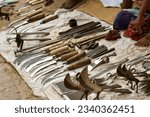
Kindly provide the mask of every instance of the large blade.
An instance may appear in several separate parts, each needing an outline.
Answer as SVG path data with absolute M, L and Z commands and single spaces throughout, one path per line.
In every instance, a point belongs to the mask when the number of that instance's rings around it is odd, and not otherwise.
M 51 65 L 56 64 L 56 61 L 54 61 L 48 62 L 50 61 L 46 62 L 42 65 L 39 65 L 34 68 L 31 70 L 30 71 L 30 77 L 34 77 L 38 72 L 45 68 L 46 68 Z
M 52 56 L 48 56 L 48 57 L 43 58 L 35 63 L 30 65 L 26 70 L 26 72 L 28 72 L 33 68 L 38 65 L 44 62 L 52 60 L 54 58 Z

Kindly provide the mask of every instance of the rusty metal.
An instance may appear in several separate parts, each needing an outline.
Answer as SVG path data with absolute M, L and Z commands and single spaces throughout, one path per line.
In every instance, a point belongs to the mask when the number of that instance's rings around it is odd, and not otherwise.
M 70 74 L 67 74 L 64 80 L 64 85 L 69 89 L 76 90 L 82 92 L 83 94 L 80 99 L 81 101 L 85 95 L 86 99 L 87 101 L 88 99 L 88 94 L 90 93 L 88 89 L 86 89 L 79 84 L 76 83 L 72 81 L 71 76 L 70 78 Z

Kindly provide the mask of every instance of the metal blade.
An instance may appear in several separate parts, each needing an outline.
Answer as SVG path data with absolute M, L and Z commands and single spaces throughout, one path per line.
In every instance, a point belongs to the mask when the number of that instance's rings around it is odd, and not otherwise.
M 101 71 L 91 72 L 90 75 L 91 73 L 91 77 L 95 78 L 99 78 L 100 76 L 101 75 L 114 69 L 121 63 L 125 63 L 129 60 L 128 59 L 124 59 L 118 62 L 109 64 L 104 67 L 103 67 Z
M 22 61 L 27 61 L 31 60 L 36 57 L 44 56 L 48 55 L 46 53 L 42 52 L 38 53 L 40 52 L 36 53 L 32 53 L 26 54 L 18 58 L 14 61 L 15 65 L 17 62 L 17 65 L 21 65 L 20 64 L 24 62 Z
M 22 59 L 24 60 L 25 57 L 26 59 L 26 57 L 35 55 L 41 53 L 41 52 L 36 53 L 32 52 L 27 52 L 29 53 L 24 53 L 24 54 L 18 57 L 14 60 L 14 64 L 18 63 L 19 60 Z
M 42 59 L 38 61 L 33 64 L 32 64 L 28 67 L 26 68 L 26 72 L 28 72 L 33 68 L 38 65 L 44 62 L 52 60 L 54 58 L 51 56 L 47 56 L 49 57 L 40 58 Z
M 31 65 L 32 64 L 38 61 L 44 57 L 47 57 L 47 54 L 43 54 L 45 55 L 40 55 L 34 56 L 28 59 L 23 62 L 22 61 L 21 69 L 25 68 L 25 69 Z
M 51 65 L 56 64 L 57 61 L 53 61 L 49 62 L 50 61 L 46 62 L 42 65 L 39 65 L 34 68 L 31 70 L 30 71 L 30 77 L 34 77 L 38 72 L 45 68 L 46 68 Z
M 63 67 L 62 63 L 61 65 L 56 66 L 56 65 L 50 67 L 52 68 L 46 69 L 44 70 L 46 71 L 41 72 L 34 77 L 33 80 L 35 81 L 39 79 L 41 77 L 45 75 L 50 74 L 50 76 L 52 72 Z

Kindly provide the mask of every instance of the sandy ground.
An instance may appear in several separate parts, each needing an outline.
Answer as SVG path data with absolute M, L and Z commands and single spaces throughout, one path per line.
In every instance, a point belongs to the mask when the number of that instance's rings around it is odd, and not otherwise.
M 6 101 L 6 99 L 10 100 L 11 99 L 15 100 L 24 99 L 22 100 L 27 99 L 40 99 L 40 97 L 35 97 L 37 96 L 32 95 L 32 91 L 24 81 L 14 68 L 0 55 L 0 99 L 5 99 Z
M 39 97 L 37 97 L 32 94 L 32 91 L 13 67 L 0 55 L 0 99 L 12 99 L 16 100 L 23 99 L 42 99 Z M 78 9 L 80 10 L 94 16 L 98 17 L 98 18 L 106 21 L 111 24 L 112 24 L 113 21 L 116 14 L 120 9 L 116 8 L 112 9 L 111 8 L 106 11 L 106 8 L 101 8 L 103 7 L 102 4 L 98 4 L 100 3 L 99 0 L 88 0 L 86 5 L 84 5 Z M 50 13 L 54 13 L 65 0 L 53 0 L 55 1 L 54 4 L 51 5 L 45 8 L 44 6 L 43 8 L 44 12 L 50 14 Z M 11 21 L 0 20 L 0 30 L 3 30 L 2 26 L 3 27 L 7 26 L 9 23 L 19 18 L 19 16 L 15 14 L 14 14 L 10 16 Z M 7 13 L 10 7 L 6 7 L 1 10 Z M 18 6 L 26 1 L 27 0 L 21 0 L 21 2 L 17 4 L 13 4 L 17 6 Z M 109 14 L 107 13 L 111 11 L 114 11 L 113 13 L 111 12 L 111 15 L 107 15 Z M 32 7 L 26 10 L 28 10 L 28 11 L 34 8 Z M 93 7 L 90 6 L 94 6 L 94 10 Z M 11 9 L 10 12 L 11 13 L 12 13 Z M 39 6 L 41 6 L 40 4 Z M 38 7 L 37 5 L 36 7 Z

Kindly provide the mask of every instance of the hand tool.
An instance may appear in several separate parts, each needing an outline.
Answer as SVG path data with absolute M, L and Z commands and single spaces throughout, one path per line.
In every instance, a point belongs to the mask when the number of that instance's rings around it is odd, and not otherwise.
M 105 66 L 101 66 L 101 71 L 91 72 L 93 71 L 89 72 L 91 76 L 89 77 L 95 78 L 99 78 L 100 76 L 101 75 L 114 69 L 118 67 L 117 66 L 121 63 L 125 63 L 129 60 L 126 58 L 118 62 L 108 64 Z
M 66 72 L 66 68 L 63 69 L 59 72 L 54 75 L 53 76 L 53 77 L 46 79 L 49 81 L 53 79 L 51 78 L 55 79 L 53 78 L 60 74 L 64 72 L 65 70 Z M 108 58 L 110 56 L 117 55 L 113 53 L 113 54 L 108 55 Z M 87 64 L 85 63 L 87 66 L 89 64 L 89 60 L 91 59 L 87 59 L 88 64 L 87 62 Z M 104 62 L 104 63 L 109 61 L 103 61 L 102 60 L 102 64 Z M 84 55 L 84 53 L 80 53 L 80 55 Z M 95 67 L 98 67 L 96 65 L 98 64 L 96 64 Z M 84 60 L 82 61 L 83 63 L 84 61 Z M 98 66 L 100 64 L 99 62 Z M 94 66 L 93 67 L 95 70 Z M 77 68 L 72 68 L 75 69 Z M 78 55 L 77 54 L 77 56 L 78 56 Z M 74 57 L 75 57 L 75 56 L 74 55 Z M 79 59 L 79 61 L 80 61 L 80 60 Z M 85 61 L 86 61 L 87 60 L 85 60 Z M 98 59 L 98 61 L 99 61 L 99 60 Z M 70 69 L 70 68 L 69 67 L 69 69 Z M 44 82 L 44 81 L 43 80 L 43 82 Z M 46 82 L 47 82 L 47 81 L 46 80 Z
M 49 49 L 51 46 L 51 50 L 47 50 L 47 48 L 36 52 L 29 52 L 25 53 L 16 59 L 14 63 L 18 62 L 18 65 L 24 61 L 25 60 L 29 58 L 31 58 L 32 60 L 32 58 L 36 58 L 36 55 L 38 56 L 42 54 L 43 55 L 44 54 L 48 56 L 50 53 L 48 52 L 52 51 L 53 45 L 55 48 L 56 44 L 52 44 L 49 48 L 48 46 Z M 68 49 L 68 52 L 76 51 L 74 49 Z M 57 43 L 57 45 L 62 44 L 64 43 Z M 59 48 L 62 46 L 57 46 Z M 32 57 L 32 56 L 33 56 L 33 57 Z M 35 56 L 35 57 L 34 57 L 34 56 Z
M 104 27 L 100 26 L 99 26 L 95 27 L 95 28 L 85 32 L 82 32 L 76 33 L 72 36 L 76 39 L 77 38 L 81 38 L 81 37 L 93 34 L 100 32 L 106 32 L 104 31 L 111 29 L 109 27 L 105 27 L 104 25 Z
M 61 40 L 57 40 L 59 39 L 55 40 L 51 40 L 42 42 L 37 45 L 35 45 L 31 47 L 25 48 L 21 50 L 16 51 L 15 53 L 24 52 L 29 52 L 43 48 L 45 48 L 47 45 L 47 48 L 51 47 L 50 43 L 51 44 L 55 44 L 53 43 L 61 42 Z
M 36 57 L 30 57 L 29 59 L 25 60 L 24 61 L 26 62 L 22 62 L 21 66 L 21 70 L 24 68 L 25 69 L 34 63 L 40 61 L 43 57 L 43 59 L 49 57 L 51 57 L 49 59 L 53 58 L 50 56 L 47 55 L 49 54 L 45 54 L 43 55 L 39 55 Z
M 95 54 L 90 57 L 93 58 L 93 59 L 101 56 L 106 54 L 115 50 L 115 48 L 111 48 L 111 49 L 104 51 L 98 52 Z
M 41 56 L 45 56 L 47 54 L 43 51 L 39 51 L 41 52 L 34 52 L 26 53 L 16 59 L 15 58 L 14 64 L 20 65 L 24 60 L 28 60 L 29 58 L 29 60 L 33 58 L 35 58 Z
M 38 61 L 28 67 L 26 67 L 26 72 L 28 72 L 33 68 L 39 64 L 44 62 L 46 60 L 47 62 L 47 59 L 44 59 L 44 61 Z M 52 60 L 52 61 L 56 59 L 51 59 L 54 57 L 51 56 L 49 60 L 48 58 L 48 61 Z M 62 59 L 63 57 L 62 55 L 60 58 L 55 61 Z M 75 53 L 78 54 L 76 52 L 73 52 L 74 55 Z
M 27 32 L 23 33 L 17 33 L 24 36 L 27 35 L 34 35 L 38 34 L 49 35 L 51 33 L 49 32 Z M 16 33 L 15 33 L 7 33 L 5 34 L 16 35 Z
M 25 64 L 21 66 L 21 68 L 25 68 L 25 69 L 29 67 L 30 65 L 30 69 L 34 68 L 34 65 L 31 64 L 35 63 L 37 66 L 37 64 L 39 61 L 40 60 L 36 58 L 34 59 L 31 61 L 31 59 L 28 63 L 28 61 L 25 63 L 23 63 Z M 50 56 L 52 60 L 52 58 L 54 58 L 54 57 L 49 55 L 51 55 L 51 52 L 47 51 L 47 54 L 44 56 Z M 63 50 L 68 49 L 70 48 L 66 46 L 67 47 L 63 48 L 65 47 L 59 48 L 59 51 Z M 62 58 L 65 56 L 63 54 L 63 57 L 58 59 L 64 59 L 66 58 Z M 50 61 L 49 58 L 48 61 Z M 58 52 L 58 51 L 54 51 L 57 52 Z M 52 50 L 52 52 L 53 52 L 53 51 Z M 41 57 L 41 59 L 42 59 L 42 58 Z M 36 59 L 36 60 L 35 61 L 35 59 Z M 42 61 L 41 60 L 41 62 L 42 62 Z M 53 59 L 53 60 L 54 60 L 54 59 Z
M 102 87 L 101 87 L 96 84 L 95 84 L 89 79 L 88 74 L 88 69 L 86 66 L 81 72 L 79 76 L 78 82 L 79 80 L 80 85 L 88 90 L 93 92 L 97 94 L 95 98 L 94 97 L 94 101 L 95 99 L 99 99 L 99 96 L 101 92 L 106 88 Z M 116 77 L 112 80 L 111 81 L 108 85 L 108 86 L 114 82 L 114 79 L 115 81 L 117 77 Z
M 93 37 L 89 38 L 76 39 L 72 40 L 72 43 L 76 45 L 77 44 L 78 44 L 91 40 L 89 41 L 94 41 L 99 40 L 103 38 L 108 34 L 106 33 Z
M 101 24 L 99 23 L 101 22 L 91 22 L 78 26 L 75 27 L 66 31 L 62 32 L 59 33 L 60 37 L 57 38 L 60 38 L 67 39 L 71 38 L 74 34 L 80 32 L 80 33 L 83 32 L 87 32 L 85 31 L 89 30 L 94 27 Z
M 20 10 L 27 8 L 32 5 L 35 4 L 39 4 L 42 3 L 42 0 L 38 1 L 40 0 L 33 0 L 35 1 L 30 1 L 26 2 L 23 4 L 22 4 L 14 9 L 14 10 L 18 11 L 22 11 Z M 38 2 L 39 3 L 37 3 L 37 2 Z
M 59 58 L 53 59 L 53 60 L 49 62 L 50 65 L 52 61 L 53 64 L 58 64 L 56 62 L 54 63 L 54 61 L 63 60 L 63 61 L 68 59 L 78 53 L 75 51 L 73 52 L 71 52 L 65 55 L 60 56 Z M 36 66 L 37 66 L 37 62 L 36 64 L 35 62 L 36 65 L 31 65 L 30 64 L 30 69 L 29 67 L 27 71 L 26 69 L 27 72 L 32 73 L 33 78 L 36 74 L 37 73 L 42 70 L 42 69 L 47 67 L 47 65 L 41 66 L 40 66 L 37 71 L 37 69 L 35 70 L 34 71 L 35 67 Z M 56 69 L 58 69 L 57 66 Z M 64 63 L 66 63 L 65 61 Z M 63 66 L 63 63 L 62 64 Z M 54 70 L 55 70 L 55 69 L 54 68 Z M 32 72 L 33 71 L 35 72 Z
M 101 58 L 97 60 L 96 60 L 89 65 L 88 68 L 89 71 L 92 71 L 96 68 L 101 65 L 109 62 L 109 57 L 113 56 L 117 56 L 116 55 L 115 51 L 114 53 L 108 55 Z
M 48 15 L 43 14 L 45 13 L 42 13 L 38 14 L 27 19 L 27 20 L 20 24 L 14 27 L 17 29 L 20 27 L 33 22 L 40 20 L 47 16 Z M 22 20 L 21 21 L 25 19 L 26 19 L 26 17 L 21 19 L 18 21 Z M 13 32 L 15 30 L 13 29 L 9 32 Z M 11 27 L 10 25 L 9 27 Z M 14 24 L 14 23 L 13 22 L 13 24 Z M 11 25 L 12 25 L 12 24 L 11 23 Z
M 69 70 L 73 70 L 87 65 L 91 63 L 91 60 L 88 58 L 84 58 L 79 60 L 75 62 L 72 62 L 74 63 L 67 65 L 69 66 L 66 66 L 63 68 L 58 71 L 60 72 L 58 72 L 52 76 L 48 74 L 46 74 L 50 76 L 48 77 L 44 77 L 41 81 L 41 83 L 43 86 L 46 85 L 52 80 L 56 79 L 56 75 L 57 77 L 58 75 L 63 73 L 64 72 Z
M 36 74 L 37 73 L 42 70 L 42 69 L 47 67 L 47 65 L 42 65 L 44 66 L 40 65 L 42 66 L 38 66 L 34 67 L 31 71 L 30 69 L 30 73 L 31 75 L 29 76 L 34 77 Z M 82 52 L 78 54 L 73 56 L 73 57 L 68 58 L 67 56 L 68 59 L 65 60 L 67 61 L 63 63 L 63 64 L 67 62 L 67 64 L 69 60 L 69 63 L 73 62 L 77 60 L 81 57 L 85 56 L 85 53 L 83 56 L 83 52 Z M 60 58 L 64 56 L 62 55 L 61 55 Z M 72 51 L 71 49 L 70 53 Z M 69 53 L 69 52 L 68 51 L 68 53 Z M 75 58 L 76 58 L 76 59 L 75 60 Z M 50 63 L 49 62 L 49 64 L 50 64 Z
M 59 16 L 57 15 L 52 15 L 54 16 L 51 15 L 46 17 L 43 19 L 43 20 L 34 26 L 29 27 L 26 31 L 30 30 L 30 29 L 43 25 L 41 24 L 45 24 L 51 21 L 58 19 Z M 45 29 L 45 26 L 44 29 L 38 31 L 41 31 Z
M 28 15 L 17 20 L 13 22 L 11 22 L 8 26 L 8 27 L 12 27 L 14 24 L 19 23 L 19 22 L 29 18 L 33 18 L 32 17 L 37 15 L 41 13 L 42 13 L 42 9 L 36 9 L 34 10 L 29 14 Z M 23 25 L 22 23 L 21 25 Z M 26 20 L 26 22 L 27 22 L 27 21 Z

